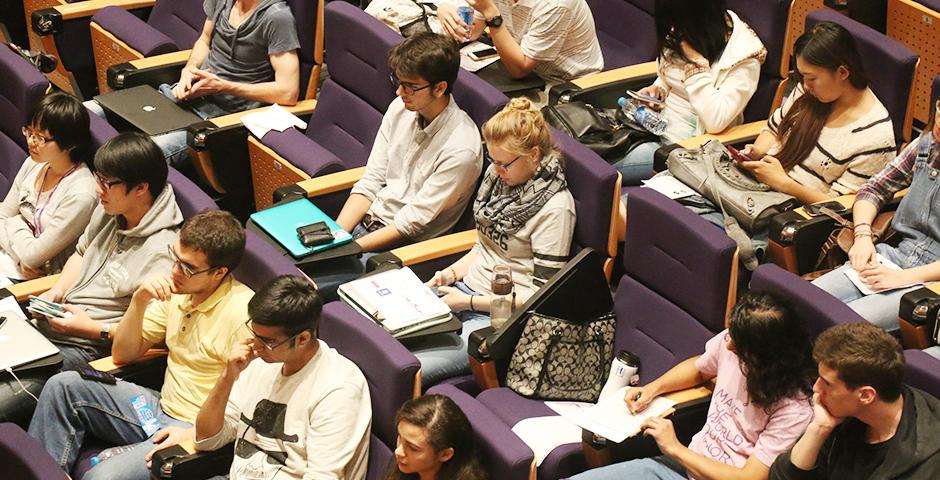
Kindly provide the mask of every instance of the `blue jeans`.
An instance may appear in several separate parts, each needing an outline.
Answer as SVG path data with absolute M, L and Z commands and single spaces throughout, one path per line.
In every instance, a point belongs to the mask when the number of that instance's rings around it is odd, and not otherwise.
M 473 331 L 490 326 L 490 318 L 487 313 L 465 310 L 454 314 L 463 322 L 462 333 L 458 335 L 454 333 L 438 335 L 429 338 L 416 349 L 412 351 L 421 363 L 422 386 L 426 388 L 447 379 L 470 373 L 467 350 L 469 336 Z M 481 295 L 459 280 L 453 286 L 464 293 L 471 295 Z
M 93 468 L 84 476 L 84 480 L 110 479 L 149 480 L 150 476 L 144 457 L 154 448 L 151 438 L 143 429 L 131 404 L 131 399 L 142 394 L 156 414 L 162 429 L 171 426 L 191 428 L 192 424 L 171 417 L 162 411 L 159 392 L 120 380 L 114 385 L 85 380 L 72 370 L 52 376 L 46 384 L 29 427 L 29 433 L 38 440 L 66 472 L 71 472 L 80 450 L 87 436 L 93 436 L 112 445 L 137 445 L 133 449 L 102 462 Z
M 652 458 L 645 458 L 608 465 L 600 468 L 589 470 L 570 478 L 570 480 L 635 480 L 650 479 L 673 480 L 685 480 L 687 477 L 670 468 L 663 463 Z
M 898 314 L 901 297 L 906 293 L 921 286 L 917 286 L 868 295 L 864 295 L 845 275 L 845 271 L 852 268 L 851 263 L 847 263 L 842 266 L 816 279 L 812 283 L 845 303 L 861 316 L 871 323 L 879 326 L 888 331 L 893 331 L 899 329 Z M 895 248 L 884 244 L 878 244 L 875 249 L 882 255 L 896 264 L 903 266 L 904 262 L 898 256 Z
M 640 185 L 641 181 L 649 179 L 653 176 L 654 158 L 655 151 L 664 145 L 660 142 L 644 142 L 637 145 L 620 160 L 612 165 L 619 170 L 622 176 L 622 185 L 627 186 L 631 186 Z

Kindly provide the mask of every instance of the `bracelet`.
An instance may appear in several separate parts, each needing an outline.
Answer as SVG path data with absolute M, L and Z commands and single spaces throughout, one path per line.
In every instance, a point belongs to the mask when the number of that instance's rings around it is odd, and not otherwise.
M 871 228 L 871 224 L 870 223 L 862 222 L 861 223 L 857 223 L 854 225 L 854 229 L 858 229 L 857 228 L 866 226 L 870 228 Z
M 470 311 L 472 312 L 476 312 L 475 308 L 474 310 L 473 301 L 474 295 L 470 295 Z
M 873 237 L 872 233 L 870 232 L 858 232 L 854 234 L 854 238 L 867 237 Z
M 454 268 L 451 266 L 448 267 L 448 268 L 451 272 L 453 276 L 453 282 L 451 283 L 454 283 L 458 281 L 457 275 Z

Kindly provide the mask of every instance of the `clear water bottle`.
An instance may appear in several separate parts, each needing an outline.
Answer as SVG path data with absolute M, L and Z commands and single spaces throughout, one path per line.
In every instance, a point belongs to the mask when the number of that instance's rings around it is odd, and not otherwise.
M 131 450 L 136 446 L 132 444 L 132 445 L 117 446 L 103 450 L 89 460 L 90 465 L 93 467 L 108 459 L 122 454 Z
M 513 303 L 513 283 L 511 273 L 511 269 L 505 265 L 497 265 L 493 271 L 493 276 L 491 284 L 492 295 L 490 305 L 490 312 L 491 324 L 494 329 L 498 329 L 508 320 L 512 313 Z
M 618 103 L 627 117 L 632 119 L 635 123 L 654 134 L 658 136 L 664 133 L 668 124 L 667 120 L 660 114 L 654 110 L 644 105 L 639 105 L 635 102 L 631 101 L 624 97 L 619 97 Z

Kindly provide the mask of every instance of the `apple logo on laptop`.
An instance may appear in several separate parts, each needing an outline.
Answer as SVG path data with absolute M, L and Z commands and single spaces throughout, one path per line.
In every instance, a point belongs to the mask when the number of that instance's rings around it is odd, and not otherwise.
M 156 107 L 155 107 L 151 105 L 146 105 L 142 107 L 145 112 L 151 112 L 156 110 Z

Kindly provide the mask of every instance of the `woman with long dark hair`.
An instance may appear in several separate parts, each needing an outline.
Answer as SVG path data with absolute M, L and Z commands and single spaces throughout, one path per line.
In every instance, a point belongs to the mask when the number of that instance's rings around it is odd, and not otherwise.
M 639 478 L 680 479 L 692 478 L 703 479 L 745 478 L 752 480 L 766 480 L 773 461 L 797 440 L 812 417 L 811 395 L 817 367 L 812 357 L 812 345 L 804 323 L 785 302 L 770 293 L 748 291 L 734 307 L 727 330 L 718 334 L 705 344 L 705 354 L 685 360 L 646 386 L 627 389 L 625 396 L 627 407 L 634 412 L 643 411 L 658 395 L 691 387 L 715 379 L 715 388 L 704 428 L 694 436 L 688 448 L 678 441 L 671 421 L 657 417 L 649 419 L 642 426 L 645 435 L 653 437 L 664 455 L 658 457 L 629 461 L 589 471 L 576 476 L 571 480 Z
M 94 177 L 85 162 L 90 159 L 89 147 L 91 139 L 88 112 L 79 100 L 69 94 L 53 93 L 42 98 L 30 109 L 23 131 L 30 156 L 25 159 L 0 207 L 0 275 L 15 279 L 29 279 L 59 272 L 73 251 L 77 240 L 84 230 L 97 203 Z
M 658 51 L 657 78 L 653 84 L 640 90 L 639 93 L 663 100 L 664 104 L 651 104 L 650 108 L 659 109 L 669 124 L 660 142 L 650 142 L 637 145 L 622 159 L 614 164 L 622 174 L 624 185 L 635 185 L 653 175 L 653 154 L 663 143 L 673 143 L 704 133 L 716 133 L 743 121 L 743 110 L 757 88 L 761 65 L 766 57 L 766 50 L 761 41 L 745 22 L 726 8 L 725 0 L 655 0 L 655 16 Z
M 403 405 L 396 418 L 399 436 L 395 453 L 395 462 L 389 467 L 385 480 L 488 480 L 488 475 L 479 460 L 471 425 L 462 411 L 449 397 L 432 394 L 410 400 Z

